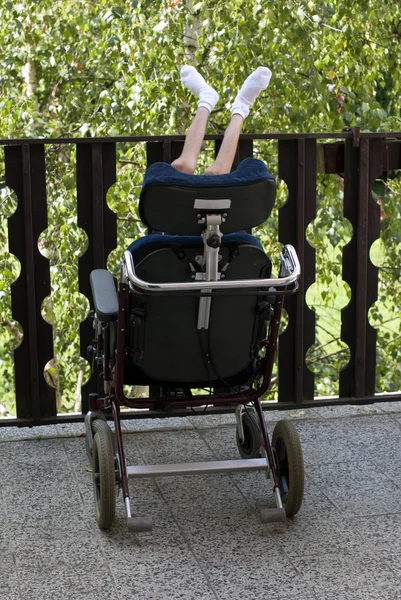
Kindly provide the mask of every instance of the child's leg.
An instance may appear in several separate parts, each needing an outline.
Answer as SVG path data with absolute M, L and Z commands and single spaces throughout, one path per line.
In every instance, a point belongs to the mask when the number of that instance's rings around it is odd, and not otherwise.
M 182 153 L 172 164 L 176 169 L 185 173 L 193 174 L 196 168 L 197 160 L 203 141 L 210 112 L 204 107 L 199 107 L 187 132 Z
M 244 119 L 240 114 L 233 114 L 230 122 L 224 134 L 224 137 L 215 161 L 206 170 L 204 174 L 211 175 L 230 173 L 237 149 L 238 142 Z
M 235 99 L 231 109 L 232 114 L 232 118 L 228 127 L 224 135 L 223 141 L 215 161 L 204 173 L 211 175 L 229 173 L 231 170 L 234 159 L 243 122 L 249 113 L 249 109 L 252 105 L 261 91 L 267 87 L 270 81 L 271 73 L 269 69 L 265 67 L 258 67 L 245 81 Z
M 174 167 L 183 172 L 192 174 L 195 170 L 197 160 L 205 134 L 208 117 L 218 100 L 218 93 L 206 83 L 204 79 L 193 66 L 184 66 L 180 73 L 182 84 L 199 97 L 198 109 L 193 121 L 186 135 L 183 151 L 180 157 L 172 163 Z

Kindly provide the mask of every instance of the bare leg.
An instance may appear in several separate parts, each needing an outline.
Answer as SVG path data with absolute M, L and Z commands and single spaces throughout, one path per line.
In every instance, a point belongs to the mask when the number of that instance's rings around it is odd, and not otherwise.
M 182 155 L 171 164 L 178 170 L 185 173 L 193 174 L 196 168 L 197 160 L 205 134 L 209 113 L 208 109 L 204 107 L 200 107 L 197 111 L 192 123 L 187 132 Z
M 213 109 L 219 98 L 218 93 L 210 86 L 206 82 L 197 70 L 191 66 L 186 65 L 181 68 L 180 75 L 181 81 L 186 88 L 196 95 L 199 99 L 197 111 L 193 121 L 187 133 L 183 151 L 180 157 L 171 164 L 180 171 L 191 174 L 195 172 L 197 159 L 199 154 L 206 129 L 207 121 L 210 113 Z
M 206 169 L 205 174 L 208 175 L 212 175 L 230 173 L 235 156 L 242 125 L 244 120 L 242 116 L 238 114 L 234 114 L 225 132 L 223 140 L 215 161 Z

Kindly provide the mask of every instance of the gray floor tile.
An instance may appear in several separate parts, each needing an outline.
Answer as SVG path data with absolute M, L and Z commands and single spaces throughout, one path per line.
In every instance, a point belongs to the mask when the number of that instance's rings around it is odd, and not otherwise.
M 68 437 L 80 437 L 85 435 L 85 426 L 84 422 L 75 422 L 73 423 L 60 423 L 56 425 L 59 436 Z
M 105 558 L 100 545 L 95 537 L 86 535 L 84 532 L 66 532 L 62 535 L 49 538 L 37 536 L 33 540 L 31 536 L 25 537 L 22 530 L 20 536 L 14 541 L 15 549 L 15 556 L 16 564 L 19 575 L 23 577 L 28 576 L 33 571 L 45 571 L 48 569 L 56 569 L 62 566 L 73 568 L 74 567 L 86 567 L 90 573 L 91 566 L 104 562 Z
M 188 418 L 196 429 L 206 429 L 232 425 L 235 429 L 236 420 L 234 412 L 229 414 L 217 415 L 212 415 L 188 417 Z M 267 423 L 274 423 L 280 420 L 287 419 L 293 420 L 316 419 L 320 417 L 315 409 L 296 409 L 289 411 L 269 410 L 264 410 L 265 419 Z
M 115 590 L 114 582 L 106 563 L 98 563 L 89 568 L 63 565 L 55 568 L 33 571 L 20 579 L 21 600 L 52 600 L 56 598 L 62 600 L 98 600 L 105 597 L 109 600 L 118 600 L 118 596 Z
M 399 400 L 392 400 L 394 401 L 383 402 L 379 402 L 374 405 L 375 406 L 383 412 L 394 413 L 400 413 L 401 411 L 401 401 Z
M 275 507 L 276 505 L 273 490 L 273 484 L 271 479 L 267 479 L 266 475 L 262 473 L 239 473 L 230 476 L 252 506 L 259 510 L 263 507 Z M 307 476 L 305 482 L 303 502 L 299 514 L 299 518 L 309 517 L 314 517 L 322 515 L 330 515 L 334 513 L 338 514 L 338 509 L 327 497 L 322 490 L 324 488 L 316 486 Z
M 186 506 L 194 507 L 199 506 L 201 510 L 209 503 L 215 505 L 216 503 L 221 504 L 225 502 L 243 502 L 243 498 L 241 494 L 230 478 L 228 474 L 211 474 L 207 475 L 192 475 L 179 477 L 157 478 L 158 485 L 165 501 L 172 505 L 181 509 Z
M 20 600 L 20 595 L 18 581 L 17 573 L 15 569 L 13 569 L 7 572 L 0 572 L 0 600 Z
M 321 417 L 324 418 L 336 418 L 343 417 L 364 415 L 375 414 L 379 414 L 382 412 L 379 406 L 375 404 L 369 404 L 367 405 L 349 405 L 333 406 L 317 407 L 313 410 Z
M 342 419 L 328 419 L 324 421 L 314 421 L 299 422 L 297 427 L 301 440 L 305 461 L 310 464 L 353 462 L 364 460 L 371 456 L 379 457 L 390 453 L 401 456 L 401 438 L 398 426 L 391 416 L 383 415 L 376 416 L 354 417 Z
M 219 533 L 222 533 L 223 537 L 227 534 L 235 538 L 237 530 L 244 528 L 251 532 L 257 528 L 264 532 L 268 531 L 268 526 L 261 524 L 259 516 L 256 511 L 251 508 L 246 504 L 237 503 L 227 503 L 221 506 L 216 503 L 214 506 L 209 504 L 207 507 L 200 507 L 193 510 L 181 511 L 173 508 L 171 509 L 181 528 L 188 540 L 196 540 L 199 535 L 209 537 L 215 540 L 215 543 L 219 544 L 218 539 Z
M 195 428 L 200 429 L 205 429 L 218 427 L 230 425 L 235 426 L 236 418 L 234 413 L 226 413 L 228 414 L 207 415 L 203 415 L 189 416 L 188 419 Z
M 20 522 L 8 523 L 5 527 L 11 546 L 15 552 L 22 550 L 27 546 L 33 545 L 39 539 L 45 541 L 51 542 L 58 539 L 67 539 L 72 535 L 80 539 L 84 535 L 96 542 L 98 534 L 98 530 L 97 526 L 92 524 L 87 514 L 82 511 L 80 514 L 70 513 L 57 516 L 47 515 L 46 512 L 42 518 L 32 519 L 26 525 L 22 518 Z
M 400 561 L 401 551 L 401 514 L 397 514 L 381 515 L 380 516 L 356 518 L 352 519 L 353 526 L 373 551 L 384 560 L 401 575 L 401 565 Z M 400 580 L 400 588 L 401 586 L 401 578 Z
M 399 487 L 401 486 L 401 459 L 396 456 L 392 459 L 386 458 L 383 456 L 374 456 L 372 462 L 372 472 L 378 475 L 378 479 L 381 480 L 385 477 L 392 481 Z
M 218 598 L 222 600 L 231 600 L 235 598 L 252 598 L 252 600 L 264 600 L 272 598 L 276 600 L 288 598 L 295 599 L 300 597 L 311 598 L 310 586 L 305 581 L 302 575 L 295 570 L 289 561 L 284 557 L 271 559 L 267 551 L 259 557 L 259 564 L 247 564 L 245 557 L 242 565 L 235 565 L 234 569 L 229 565 L 220 565 L 208 569 L 210 580 L 217 593 Z
M 115 567 L 112 568 L 120 600 L 182 600 L 216 600 L 216 597 L 211 588 L 208 580 L 200 569 L 196 567 L 188 568 L 184 566 L 177 570 L 171 570 L 155 573 L 151 570 L 143 572 L 142 568 L 138 574 L 132 568 L 128 570 Z
M 374 590 L 378 587 L 386 585 L 392 587 L 393 591 L 399 588 L 399 581 L 396 588 L 396 578 L 388 566 L 382 562 L 380 558 L 376 557 L 366 549 L 362 549 L 358 552 L 354 550 L 348 552 L 344 549 L 341 553 L 337 552 L 318 556 L 298 557 L 292 559 L 292 563 L 319 599 L 324 593 L 348 594 L 363 589 Z
M 301 407 L 290 410 L 268 410 L 264 411 L 265 419 L 266 423 L 276 423 L 277 421 L 284 420 L 298 421 L 299 420 L 312 420 L 319 419 L 320 415 L 318 413 L 315 408 L 304 408 Z
M 4 441 L 11 441 L 26 440 L 30 439 L 37 440 L 48 438 L 57 438 L 59 433 L 56 425 L 44 425 L 46 426 L 24 427 L 0 427 L 0 443 Z
M 100 533 L 100 545 L 104 554 L 108 558 L 111 568 L 117 570 L 122 569 L 127 574 L 132 571 L 133 565 L 140 565 L 140 569 L 145 572 L 150 571 L 154 574 L 163 572 L 167 570 L 177 570 L 183 565 L 196 568 L 197 562 L 178 526 L 166 507 L 153 507 L 150 512 L 146 506 L 138 506 L 138 514 L 145 515 L 151 513 L 153 520 L 153 529 L 151 533 L 132 534 L 127 532 L 124 519 L 118 519 L 110 530 Z
M 163 432 L 153 432 L 151 436 L 149 434 L 139 433 L 136 436 L 135 442 L 146 464 L 175 463 L 179 463 L 193 461 L 202 461 L 213 460 L 213 457 L 209 449 L 205 444 L 197 431 L 193 430 L 181 430 L 183 431 Z
M 205 430 L 201 431 L 201 436 L 205 443 L 211 450 L 214 456 L 214 460 L 238 460 L 240 457 L 236 442 L 236 433 L 234 425 L 233 427 L 226 427 L 215 430 Z
M 74 482 L 70 480 L 63 484 L 57 483 L 47 485 L 34 488 L 27 486 L 22 493 L 19 489 L 15 489 L 12 499 L 12 510 L 8 510 L 8 522 L 11 524 L 28 524 L 42 518 L 49 516 L 57 517 L 66 514 L 81 514 L 83 510 L 83 506 L 81 498 Z
M 378 485 L 385 484 L 389 481 L 390 477 L 386 473 L 375 468 L 374 463 L 370 460 L 361 460 L 363 461 L 316 464 L 318 465 L 309 465 L 307 470 L 314 483 L 324 489 L 327 487 L 339 486 L 343 489 L 348 489 L 352 492 L 352 489 L 361 487 L 364 489 L 377 488 Z
M 391 482 L 387 482 L 374 489 L 370 486 L 366 488 L 361 487 L 348 489 L 344 487 L 325 487 L 325 495 L 335 504 L 344 516 L 357 516 L 380 515 L 390 513 L 395 513 L 400 510 L 401 502 L 401 489 Z
M 363 542 L 363 538 L 353 527 L 349 520 L 341 519 L 338 513 L 330 516 L 320 514 L 314 517 L 304 517 L 301 511 L 296 520 L 288 519 L 285 529 L 280 525 L 271 524 L 270 533 L 285 554 L 291 559 L 299 557 L 320 556 L 325 554 L 359 551 Z
M 399 596 L 399 591 L 397 591 L 397 582 L 393 581 L 385 584 L 366 586 L 361 586 L 360 588 L 351 590 L 340 590 L 336 589 L 335 591 L 327 592 L 321 591 L 318 596 L 319 600 L 398 600 Z
M 391 415 L 394 420 L 400 424 L 401 424 L 401 416 L 398 412 L 397 414 L 393 414 Z
M 201 517 L 195 520 L 181 521 L 188 542 L 198 561 L 208 573 L 212 568 L 224 565 L 232 565 L 234 573 L 236 567 L 241 567 L 245 564 L 251 566 L 259 566 L 263 557 L 268 556 L 268 561 L 282 560 L 283 556 L 278 545 L 270 534 L 270 526 L 261 524 L 258 517 L 245 511 L 240 511 L 232 518 L 226 518 L 231 515 L 222 511 L 216 520 Z
M 122 429 L 128 432 L 155 431 L 162 431 L 167 429 L 171 430 L 182 429 L 191 429 L 194 427 L 188 418 L 184 417 L 168 417 L 164 418 L 145 419 L 143 418 L 122 420 Z

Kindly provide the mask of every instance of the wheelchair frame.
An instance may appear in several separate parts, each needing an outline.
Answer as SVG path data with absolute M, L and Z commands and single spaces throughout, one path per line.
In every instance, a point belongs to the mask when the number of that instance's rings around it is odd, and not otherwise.
M 231 280 L 220 280 L 217 268 L 220 237 L 219 223 L 208 218 L 217 215 L 206 215 L 203 234 L 206 260 L 205 274 L 202 281 L 167 283 L 156 284 L 144 281 L 136 275 L 132 254 L 126 251 L 122 260 L 121 278 L 118 291 L 117 338 L 114 367 L 110 363 L 110 322 L 100 321 L 96 315 L 94 323 L 96 352 L 102 359 L 105 397 L 99 398 L 97 394 L 90 394 L 89 411 L 85 418 L 88 456 L 92 462 L 94 482 L 96 511 L 100 510 L 102 501 L 101 472 L 95 472 L 93 424 L 96 419 L 107 420 L 103 411 L 111 411 L 115 427 L 116 448 L 114 454 L 115 485 L 122 489 L 128 530 L 134 532 L 151 531 L 153 520 L 149 517 L 132 517 L 128 482 L 129 478 L 172 476 L 199 473 L 213 473 L 264 470 L 272 480 L 277 508 L 261 510 L 262 522 L 282 521 L 299 510 L 303 493 L 303 470 L 302 454 L 296 432 L 291 431 L 287 440 L 295 439 L 296 448 L 290 451 L 297 454 L 298 466 L 302 471 L 299 475 L 299 491 L 296 506 L 287 510 L 283 505 L 279 471 L 280 460 L 270 442 L 265 422 L 260 398 L 266 393 L 270 385 L 284 296 L 297 290 L 301 270 L 295 249 L 287 244 L 281 253 L 279 277 L 275 279 Z M 124 394 L 124 371 L 126 352 L 126 333 L 128 322 L 128 299 L 130 293 L 142 295 L 157 294 L 197 295 L 200 299 L 198 327 L 208 328 L 208 298 L 227 292 L 231 294 L 275 295 L 274 307 L 267 338 L 257 342 L 255 350 L 266 352 L 260 359 L 260 371 L 257 377 L 262 380 L 256 389 L 236 394 L 232 393 L 194 396 L 129 398 Z M 255 410 L 251 431 L 252 443 L 258 443 L 258 429 L 260 433 L 259 448 L 263 448 L 262 457 L 245 460 L 216 461 L 201 463 L 172 464 L 129 467 L 126 463 L 121 430 L 120 410 L 123 405 L 136 409 L 164 409 L 167 417 L 177 407 L 224 406 L 237 404 L 237 444 L 245 441 L 244 416 L 250 409 Z M 108 528 L 115 517 L 111 502 L 110 515 L 97 523 L 102 528 Z M 109 275 L 113 288 L 115 293 L 113 277 Z

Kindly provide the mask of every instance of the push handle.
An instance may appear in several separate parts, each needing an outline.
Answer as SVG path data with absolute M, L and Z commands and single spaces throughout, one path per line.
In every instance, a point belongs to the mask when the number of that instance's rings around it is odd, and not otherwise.
M 208 281 L 207 286 L 210 290 L 258 288 L 276 288 L 273 290 L 269 290 L 269 293 L 280 293 L 280 289 L 295 284 L 299 278 L 301 273 L 301 269 L 297 254 L 292 245 L 286 245 L 283 250 L 280 256 L 280 277 L 275 279 L 270 278 L 212 281 Z M 127 249 L 124 253 L 122 264 L 122 279 L 125 283 L 129 281 L 134 287 L 146 292 L 168 292 L 191 291 L 202 291 L 205 287 L 205 281 L 183 282 L 159 283 L 153 283 L 143 280 L 136 275 L 132 254 Z M 293 287 L 295 292 L 296 286 Z

